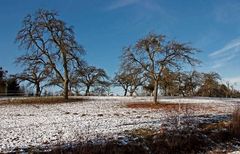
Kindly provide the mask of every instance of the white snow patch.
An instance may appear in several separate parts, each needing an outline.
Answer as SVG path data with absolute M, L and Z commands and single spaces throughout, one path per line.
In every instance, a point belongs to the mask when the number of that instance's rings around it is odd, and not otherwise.
M 152 97 L 88 97 L 90 101 L 57 104 L 39 105 L 0 105 L 0 152 L 7 151 L 18 147 L 20 148 L 32 146 L 53 145 L 60 143 L 83 141 L 96 139 L 99 136 L 113 137 L 117 134 L 125 131 L 140 128 L 146 128 L 150 127 L 155 128 L 160 128 L 164 121 L 175 114 L 161 110 L 141 109 L 129 109 L 123 106 L 128 102 L 143 102 L 152 100 Z M 212 111 L 210 114 L 221 113 L 222 114 L 230 113 L 234 107 L 235 103 L 240 101 L 240 99 L 198 98 L 177 98 L 165 97 L 159 99 L 163 102 L 172 103 L 205 103 L 206 106 L 210 104 L 216 106 L 216 110 Z M 193 114 L 209 114 L 203 111 L 198 111 Z

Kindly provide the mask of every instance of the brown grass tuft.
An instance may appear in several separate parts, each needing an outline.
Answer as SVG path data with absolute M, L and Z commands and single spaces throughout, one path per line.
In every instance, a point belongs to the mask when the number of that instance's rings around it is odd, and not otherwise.
M 81 102 L 87 99 L 79 98 L 71 98 L 67 99 L 67 100 L 61 97 L 31 97 L 29 98 L 18 98 L 10 99 L 2 101 L 0 101 L 0 105 L 13 105 L 30 104 L 53 104 L 64 103 L 77 102 Z
M 149 128 L 140 128 L 132 130 L 128 133 L 135 136 L 146 137 L 150 137 L 158 133 L 156 131 Z

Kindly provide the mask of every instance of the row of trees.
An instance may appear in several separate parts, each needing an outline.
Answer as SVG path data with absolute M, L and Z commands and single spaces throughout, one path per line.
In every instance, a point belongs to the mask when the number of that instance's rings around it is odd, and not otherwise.
M 68 26 L 63 20 L 61 20 L 56 12 L 40 9 L 34 14 L 28 15 L 24 18 L 21 30 L 17 33 L 16 41 L 20 47 L 28 51 L 24 54 L 16 59 L 16 63 L 23 66 L 24 71 L 14 76 L 21 81 L 28 81 L 29 85 L 33 85 L 36 89 L 35 96 L 40 96 L 44 88 L 50 86 L 57 86 L 63 89 L 64 98 L 68 100 L 68 95 L 73 92 L 78 94 L 81 87 L 85 87 L 85 95 L 90 95 L 91 90 L 101 94 L 107 91 L 108 93 L 111 85 L 120 86 L 124 89 L 124 96 L 128 93 L 132 96 L 137 90 L 142 89 L 147 92 L 153 94 L 154 98 L 154 102 L 157 102 L 159 91 L 165 95 L 200 96 L 230 96 L 229 87 L 225 85 L 220 85 L 218 81 L 220 77 L 215 73 L 200 73 L 195 71 L 191 72 L 183 73 L 183 68 L 188 65 L 193 66 L 197 65 L 201 62 L 193 56 L 199 51 L 186 43 L 182 43 L 175 40 L 167 40 L 165 35 L 149 34 L 145 37 L 137 41 L 134 45 L 124 48 L 121 58 L 121 65 L 113 80 L 110 80 L 104 69 L 89 65 L 82 58 L 85 52 L 84 48 L 76 41 L 75 35 L 72 26 Z M 222 95 L 223 91 L 228 91 L 228 95 Z
M 190 97 L 194 96 L 213 97 L 240 97 L 239 91 L 235 90 L 233 86 L 229 82 L 223 83 L 220 75 L 214 72 L 207 73 L 203 73 L 195 71 L 187 72 L 173 72 L 169 70 L 165 69 L 162 76 L 161 80 L 159 80 L 159 90 L 162 96 L 177 96 Z M 122 87 L 125 92 L 124 95 L 126 96 L 128 93 L 131 97 L 134 93 L 137 95 L 153 95 L 154 91 L 154 81 L 151 80 L 151 78 L 137 78 L 135 77 L 141 74 L 134 74 L 134 77 L 130 74 L 118 72 L 114 79 L 116 85 Z M 138 87 L 135 89 L 130 87 Z
M 80 91 L 82 91 L 84 87 L 85 89 L 85 96 L 92 95 L 93 93 L 95 94 L 104 95 L 110 86 L 110 81 L 107 79 L 109 78 L 104 70 L 100 68 L 97 68 L 93 66 L 84 65 L 81 69 L 72 71 L 70 71 L 69 76 L 68 91 L 68 95 L 80 95 Z M 53 73 L 48 71 L 38 69 L 36 66 L 32 65 L 24 69 L 23 72 L 19 73 L 13 76 L 21 82 L 27 81 L 27 86 L 30 87 L 34 87 L 35 89 L 35 96 L 41 96 L 44 90 L 46 90 L 48 87 L 55 86 L 59 87 L 60 89 L 64 89 L 64 86 L 62 82 L 61 78 L 55 77 L 54 74 L 50 74 Z
M 146 96 L 153 95 L 154 89 L 154 83 L 150 79 L 146 77 L 142 77 L 142 71 L 138 71 L 141 69 L 131 67 L 131 69 L 121 70 L 121 74 L 117 73 L 112 81 L 107 76 L 105 71 L 101 69 L 97 70 L 95 67 L 91 67 L 90 71 L 83 70 L 79 73 L 85 73 L 83 74 L 74 74 L 76 77 L 71 76 L 70 89 L 72 95 L 81 95 L 80 91 L 85 90 L 84 95 L 110 95 L 110 87 L 115 86 L 119 86 L 123 88 L 124 92 L 124 96 L 133 96 L 133 94 L 138 95 Z M 233 86 L 229 82 L 223 83 L 222 82 L 220 75 L 214 72 L 206 73 L 201 73 L 196 71 L 188 72 L 172 72 L 168 70 L 164 70 L 162 80 L 159 81 L 159 90 L 161 95 L 168 96 L 178 96 L 189 97 L 193 96 L 216 97 L 240 97 L 239 91 L 235 90 Z M 7 72 L 0 67 L 0 91 L 1 95 L 6 95 L 10 96 L 17 95 L 23 95 L 25 94 L 32 95 L 34 92 L 36 96 L 45 95 L 49 95 L 45 89 L 44 94 L 42 91 L 46 85 L 41 83 L 40 93 L 38 92 L 39 88 L 35 83 L 32 76 L 25 74 L 27 72 L 23 72 L 20 76 L 14 75 L 6 76 Z M 28 81 L 28 86 L 33 86 L 36 90 L 35 92 L 19 86 L 19 81 Z M 49 77 L 51 85 L 57 85 L 58 87 L 58 82 L 53 82 Z M 48 80 L 48 77 L 44 78 Z M 99 71 L 101 73 L 96 73 Z

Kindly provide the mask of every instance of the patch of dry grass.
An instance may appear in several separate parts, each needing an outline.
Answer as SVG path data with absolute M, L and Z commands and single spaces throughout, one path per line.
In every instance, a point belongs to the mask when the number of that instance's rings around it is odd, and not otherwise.
M 1 101 L 0 99 L 0 105 L 13 105 L 30 104 L 54 104 L 63 103 L 80 102 L 85 101 L 88 99 L 80 98 L 73 98 L 65 99 L 62 97 L 30 97 L 28 98 L 18 98 L 3 100 Z
M 230 127 L 231 123 L 231 121 L 220 121 L 222 122 L 215 123 L 204 125 L 202 127 L 203 130 L 208 130 L 219 129 L 223 129 L 224 128 L 225 129 Z
M 161 109 L 167 111 L 174 111 L 178 112 L 187 111 L 185 112 L 193 111 L 208 110 L 206 111 L 216 110 L 211 105 L 205 106 L 201 104 L 185 103 L 179 105 L 178 103 L 159 103 L 145 102 L 135 102 L 133 103 L 129 103 L 125 106 L 128 108 L 135 109 Z
M 128 133 L 135 136 L 148 137 L 150 137 L 158 133 L 160 133 L 155 131 L 155 130 L 148 128 L 137 128 L 139 129 L 135 129 L 127 132 Z

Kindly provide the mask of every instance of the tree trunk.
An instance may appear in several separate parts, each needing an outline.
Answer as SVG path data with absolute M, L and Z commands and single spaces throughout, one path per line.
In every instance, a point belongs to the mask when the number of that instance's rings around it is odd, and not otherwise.
M 68 90 L 69 92 L 68 87 L 68 83 L 69 83 L 68 79 L 65 79 L 64 82 L 64 99 L 68 99 Z
M 72 87 L 70 83 L 69 85 L 69 90 L 68 94 L 71 96 L 73 96 L 72 89 Z
M 87 86 L 87 88 L 85 92 L 85 96 L 89 96 L 89 94 L 90 86 Z
M 154 95 L 153 93 L 154 97 L 154 103 L 157 103 L 158 91 L 158 82 L 157 79 L 154 83 Z
M 64 75 L 64 99 L 68 99 L 68 95 L 69 89 L 68 88 L 69 84 L 69 80 L 68 73 L 69 75 L 68 70 L 68 66 L 67 62 L 68 64 L 67 60 L 66 51 L 62 49 L 61 53 L 62 52 L 63 61 Z
M 127 89 L 124 89 L 124 96 L 128 95 L 127 94 Z
M 40 88 L 40 86 L 38 82 L 36 85 L 36 92 L 35 96 L 38 97 L 41 95 Z
M 167 96 L 167 86 L 164 86 L 164 96 Z

